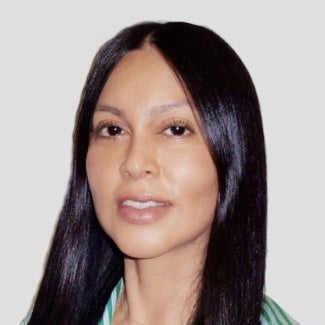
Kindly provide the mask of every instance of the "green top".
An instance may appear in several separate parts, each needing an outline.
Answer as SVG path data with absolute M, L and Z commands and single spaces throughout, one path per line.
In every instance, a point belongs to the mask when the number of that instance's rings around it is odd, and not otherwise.
M 282 308 L 269 297 L 265 296 L 264 299 L 260 321 L 260 325 L 300 325 L 296 321 L 289 316 Z M 123 287 L 123 281 L 122 278 L 112 292 L 111 296 L 106 306 L 102 317 L 98 325 L 112 325 L 113 317 L 118 299 Z
M 264 299 L 260 321 L 260 325 L 298 325 L 300 324 L 293 319 L 276 303 L 269 297 L 265 296 Z M 114 314 L 118 299 L 122 291 L 123 287 L 123 279 L 121 279 L 113 290 L 109 299 L 107 303 L 102 317 L 98 324 L 99 325 L 112 325 L 112 322 Z M 20 325 L 27 325 L 32 312 L 29 312 L 26 316 Z

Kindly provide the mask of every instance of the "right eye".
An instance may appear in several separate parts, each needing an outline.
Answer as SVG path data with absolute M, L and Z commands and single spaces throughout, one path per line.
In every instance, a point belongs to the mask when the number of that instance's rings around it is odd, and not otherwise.
M 104 123 L 99 123 L 97 127 L 95 127 L 94 131 L 93 131 L 96 137 L 100 137 L 105 138 L 115 137 L 124 133 L 123 129 L 116 124 L 115 123 L 111 123 L 103 122 Z
M 103 128 L 101 133 L 106 136 L 115 136 L 121 134 L 122 130 L 119 126 L 115 125 L 109 125 L 111 126 L 107 126 Z

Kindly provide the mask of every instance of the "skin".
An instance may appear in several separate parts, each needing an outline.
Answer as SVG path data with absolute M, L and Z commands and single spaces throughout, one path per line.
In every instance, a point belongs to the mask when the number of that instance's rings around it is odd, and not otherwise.
M 196 113 L 190 106 L 184 91 L 174 73 L 158 51 L 148 45 L 142 49 L 134 51 L 126 55 L 118 64 L 107 81 L 99 98 L 93 117 L 93 128 L 86 162 L 87 174 L 98 220 L 106 233 L 112 238 L 124 255 L 125 275 L 124 273 L 125 289 L 114 317 L 114 324 L 183 324 L 187 322 L 195 303 L 198 282 L 212 223 L 218 195 L 218 184 L 217 171 L 198 123 Z M 136 201 L 155 201 L 162 205 L 140 210 L 133 207 L 124 207 L 123 202 L 130 199 Z

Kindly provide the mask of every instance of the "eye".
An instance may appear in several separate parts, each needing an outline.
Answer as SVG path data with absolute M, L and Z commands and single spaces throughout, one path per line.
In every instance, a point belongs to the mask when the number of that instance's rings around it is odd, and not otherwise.
M 174 121 L 164 127 L 164 133 L 168 135 L 168 136 L 181 137 L 187 136 L 193 133 L 193 129 L 189 126 L 187 122 L 183 121 Z
M 166 134 L 167 133 L 171 135 L 177 136 L 181 136 L 185 134 L 188 130 L 187 131 L 186 127 L 179 125 L 175 125 L 170 127 L 168 127 L 170 128 L 166 130 Z
M 119 126 L 115 125 L 111 125 L 109 126 L 105 126 L 107 127 L 103 128 L 102 133 L 103 133 L 109 136 L 115 136 L 121 134 L 122 130 Z
M 94 137 L 105 138 L 109 138 L 118 136 L 123 134 L 124 132 L 124 130 L 114 122 L 106 122 L 104 121 L 100 123 L 94 128 L 93 133 L 96 136 Z

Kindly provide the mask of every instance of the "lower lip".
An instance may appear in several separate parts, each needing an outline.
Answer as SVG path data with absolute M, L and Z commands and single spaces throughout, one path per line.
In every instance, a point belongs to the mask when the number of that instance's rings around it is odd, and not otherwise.
M 154 222 L 162 217 L 166 214 L 166 210 L 171 206 L 169 205 L 162 205 L 164 206 L 149 207 L 145 209 L 138 209 L 128 206 L 120 206 L 119 209 L 119 213 L 122 219 L 129 223 L 141 225 L 150 224 Z

